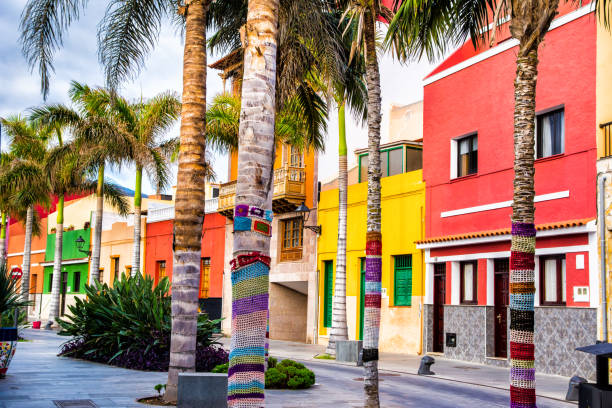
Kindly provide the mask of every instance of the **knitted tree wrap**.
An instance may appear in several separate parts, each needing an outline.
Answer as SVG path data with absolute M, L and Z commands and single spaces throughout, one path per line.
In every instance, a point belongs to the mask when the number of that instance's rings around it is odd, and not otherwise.
M 534 224 L 522 223 L 512 223 L 512 239 L 510 263 L 510 306 L 510 386 L 510 408 L 536 408 L 535 386 L 534 343 L 534 299 L 535 291 L 534 280 L 536 231 Z
M 365 325 L 363 359 L 364 362 L 378 360 L 378 351 L 381 301 L 382 250 L 382 235 L 378 232 L 367 232 L 366 253 L 365 292 L 364 318 L 367 323 Z
M 252 252 L 238 257 L 231 261 L 232 299 L 232 332 L 234 333 L 230 346 L 228 377 L 228 406 L 255 407 L 263 407 L 265 382 L 264 365 L 267 346 L 265 340 L 268 328 L 268 294 L 270 257 L 257 252 Z

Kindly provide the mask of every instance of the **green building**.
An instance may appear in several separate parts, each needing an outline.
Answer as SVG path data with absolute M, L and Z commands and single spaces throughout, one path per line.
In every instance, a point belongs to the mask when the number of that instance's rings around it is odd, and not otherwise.
M 73 303 L 73 298 L 78 295 L 85 295 L 84 289 L 88 281 L 89 261 L 89 256 L 88 252 L 79 250 L 76 240 L 82 238 L 84 242 L 81 247 L 89 249 L 90 245 L 91 228 L 84 229 L 67 231 L 63 232 L 62 261 L 60 287 L 61 298 L 60 303 L 60 315 L 64 314 L 67 305 Z M 50 299 L 50 295 L 52 290 L 53 268 L 55 248 L 56 234 L 47 234 L 47 243 L 45 255 L 44 270 L 43 303 L 46 303 L 45 298 Z

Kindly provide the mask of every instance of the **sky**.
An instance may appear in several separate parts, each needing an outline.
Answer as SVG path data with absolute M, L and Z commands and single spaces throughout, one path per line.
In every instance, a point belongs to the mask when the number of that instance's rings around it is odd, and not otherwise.
M 0 1 L 0 97 L 0 117 L 18 114 L 27 114 L 30 108 L 43 104 L 38 71 L 31 71 L 22 55 L 19 40 L 19 19 L 26 0 Z M 67 92 L 71 79 L 93 86 L 104 86 L 104 78 L 97 56 L 97 25 L 104 13 L 106 1 L 88 1 L 88 6 L 78 21 L 73 22 L 64 38 L 64 45 L 54 56 L 55 71 L 51 79 L 50 91 L 47 103 L 69 103 Z M 146 60 L 145 68 L 131 81 L 122 85 L 121 94 L 129 99 L 138 100 L 141 96 L 147 98 L 167 90 L 173 90 L 180 95 L 182 88 L 182 64 L 183 42 L 180 35 L 169 23 L 164 25 L 156 47 Z M 383 142 L 387 135 L 387 113 L 391 104 L 404 105 L 421 100 L 423 96 L 422 79 L 436 66 L 424 61 L 403 66 L 386 54 L 380 60 L 383 112 L 382 133 Z M 325 149 L 319 156 L 319 180 L 326 181 L 333 179 L 337 173 L 338 145 L 337 137 L 338 129 L 335 109 L 331 107 Z M 347 140 L 349 151 L 349 169 L 356 161 L 352 151 L 367 146 L 367 129 L 358 125 L 352 118 L 348 117 L 347 130 Z M 111 169 L 109 176 L 114 182 L 133 189 L 135 177 L 133 168 L 125 167 L 121 169 Z M 209 103 L 214 96 L 222 91 L 222 83 L 217 71 L 210 69 L 207 76 L 207 98 Z M 218 182 L 227 182 L 227 155 L 213 154 L 211 158 Z M 151 184 L 146 177 L 143 184 L 143 193 L 155 193 Z M 168 137 L 179 136 L 179 123 L 168 133 Z M 209 55 L 209 64 L 222 56 Z M 176 181 L 176 166 L 173 166 L 173 181 Z M 6 138 L 2 138 L 2 148 L 6 149 Z

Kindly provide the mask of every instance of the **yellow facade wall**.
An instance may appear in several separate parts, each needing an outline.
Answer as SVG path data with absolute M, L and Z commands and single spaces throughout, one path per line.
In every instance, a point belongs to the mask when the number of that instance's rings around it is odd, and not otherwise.
M 612 121 L 612 75 L 610 75 L 610 67 L 612 67 L 612 35 L 598 20 L 597 27 L 596 85 L 596 123 L 598 125 Z M 604 157 L 604 131 L 598 127 L 597 129 L 598 139 L 597 148 L 598 158 Z
M 416 248 L 415 242 L 423 238 L 424 233 L 425 184 L 422 180 L 422 170 L 382 178 L 382 234 L 383 238 L 382 273 L 383 298 L 381 308 L 381 320 L 379 349 L 384 352 L 417 353 L 421 352 L 422 342 L 422 311 L 424 291 L 424 263 L 422 251 Z M 349 338 L 355 339 L 359 338 L 361 258 L 365 258 L 367 182 L 349 186 L 348 195 L 347 258 L 347 320 L 349 328 Z M 338 215 L 338 189 L 322 191 L 318 215 L 322 231 L 318 244 L 319 298 L 319 330 L 320 342 L 325 343 L 329 329 L 324 327 L 324 270 L 325 261 L 333 260 L 335 275 L 336 263 Z M 412 306 L 397 306 L 393 304 L 394 259 L 395 255 L 412 255 Z

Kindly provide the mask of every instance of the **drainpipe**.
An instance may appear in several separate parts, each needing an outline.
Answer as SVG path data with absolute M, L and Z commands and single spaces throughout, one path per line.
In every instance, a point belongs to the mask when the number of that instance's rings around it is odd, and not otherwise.
M 606 177 L 604 174 L 599 181 L 599 187 L 600 193 L 599 202 L 600 235 L 601 261 L 601 288 L 602 310 L 602 323 L 603 341 L 607 343 L 608 339 L 607 312 L 607 299 L 606 280 L 607 276 L 606 257 L 606 222 L 605 218 L 606 214 L 605 207 L 605 185 Z

